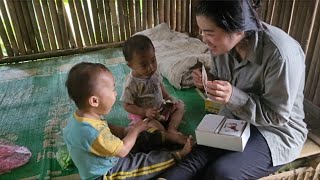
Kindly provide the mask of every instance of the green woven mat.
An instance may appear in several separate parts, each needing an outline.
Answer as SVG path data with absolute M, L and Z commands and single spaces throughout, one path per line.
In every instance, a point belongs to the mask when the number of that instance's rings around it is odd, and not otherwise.
M 54 177 L 59 177 L 77 173 L 75 168 L 69 171 L 63 171 L 56 160 L 55 154 L 57 150 L 56 143 L 56 136 L 66 122 L 66 118 L 74 111 L 75 107 L 68 97 L 64 84 L 67 72 L 73 65 L 82 61 L 96 62 L 100 62 L 108 66 L 116 78 L 116 89 L 118 93 L 117 100 L 110 114 L 105 118 L 116 125 L 128 125 L 127 115 L 119 101 L 122 90 L 122 84 L 129 69 L 123 62 L 121 49 L 112 49 L 110 50 L 104 50 L 91 53 L 56 58 L 46 61 L 41 61 L 5 66 L 0 66 L 0 137 L 13 142 L 18 145 L 24 146 L 30 149 L 32 156 L 27 164 L 8 173 L 0 175 L 0 179 L 19 179 L 23 178 L 32 179 L 48 179 Z M 171 86 L 165 78 L 164 83 L 169 92 L 172 96 L 183 100 L 186 105 L 186 113 L 179 129 L 184 133 L 194 135 L 194 130 L 199 123 L 205 113 L 203 100 L 194 89 L 178 90 Z

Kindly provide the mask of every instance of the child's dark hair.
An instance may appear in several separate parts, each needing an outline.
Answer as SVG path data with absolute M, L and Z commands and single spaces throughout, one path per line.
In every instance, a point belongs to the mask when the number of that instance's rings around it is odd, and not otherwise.
M 103 64 L 97 63 L 82 62 L 72 67 L 68 74 L 67 79 L 65 83 L 69 96 L 75 103 L 78 108 L 82 108 L 86 106 L 86 102 L 89 97 L 93 95 L 95 89 L 94 89 L 97 77 L 103 72 L 108 71 L 106 72 L 110 72 L 110 70 L 105 66 Z
M 123 48 L 123 54 L 127 62 L 130 62 L 132 58 L 134 53 L 142 53 L 149 49 L 149 48 L 153 48 L 154 49 L 152 42 L 147 36 L 141 35 L 138 34 L 131 37 L 124 43 Z

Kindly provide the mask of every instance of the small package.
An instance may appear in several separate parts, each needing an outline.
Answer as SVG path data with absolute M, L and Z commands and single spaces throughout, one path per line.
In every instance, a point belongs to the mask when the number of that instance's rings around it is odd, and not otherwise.
M 219 111 L 221 107 L 221 104 L 218 102 L 214 101 L 207 97 L 207 87 L 208 79 L 208 75 L 204 66 L 203 64 L 201 69 L 202 75 L 202 83 L 204 88 L 204 92 L 203 92 L 199 90 L 199 92 L 200 96 L 204 99 L 205 103 L 205 110 L 208 112 L 218 114 Z
M 206 93 L 201 91 L 202 90 L 196 89 L 201 97 L 204 99 L 205 110 L 210 113 L 218 114 L 222 106 L 222 104 L 218 102 L 212 100 L 206 96 Z
M 243 151 L 248 140 L 250 136 L 250 124 L 244 120 L 228 119 L 223 116 L 211 114 L 206 114 L 198 126 L 195 131 L 196 136 L 197 144 L 224 149 L 235 151 Z

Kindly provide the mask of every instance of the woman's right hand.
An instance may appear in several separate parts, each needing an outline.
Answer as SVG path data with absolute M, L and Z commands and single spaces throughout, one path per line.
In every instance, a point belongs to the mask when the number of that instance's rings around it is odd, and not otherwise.
M 192 74 L 193 81 L 195 86 L 200 89 L 204 89 L 204 87 L 202 83 L 202 74 L 200 68 L 196 69 L 193 70 L 191 76 Z

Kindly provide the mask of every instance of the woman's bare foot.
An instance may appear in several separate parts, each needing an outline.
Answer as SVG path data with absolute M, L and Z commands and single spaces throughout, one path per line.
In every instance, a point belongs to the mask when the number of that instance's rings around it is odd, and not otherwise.
M 184 146 L 179 152 L 181 156 L 181 158 L 184 158 L 192 149 L 193 143 L 193 139 L 191 135 L 187 138 L 187 140 Z

